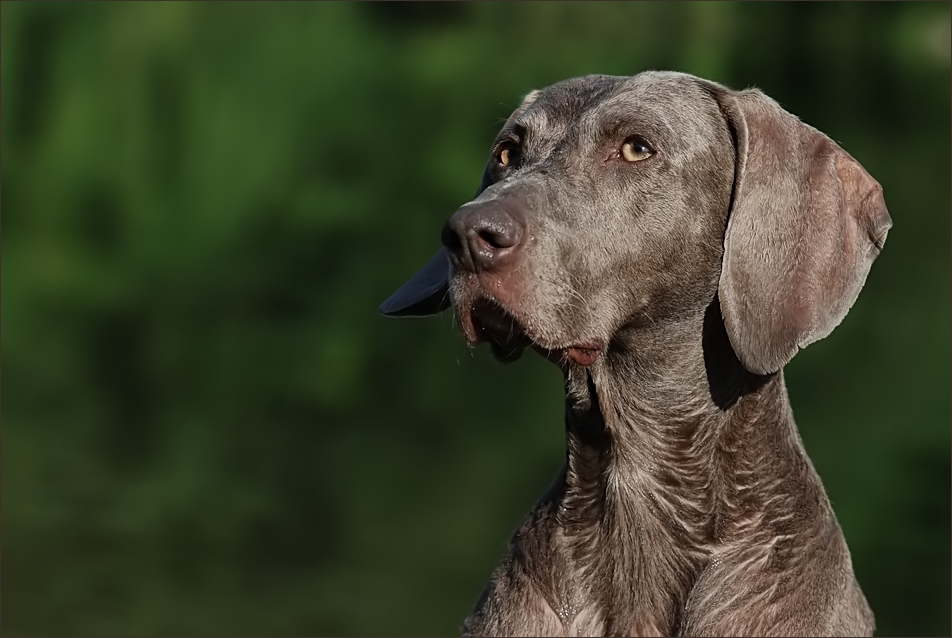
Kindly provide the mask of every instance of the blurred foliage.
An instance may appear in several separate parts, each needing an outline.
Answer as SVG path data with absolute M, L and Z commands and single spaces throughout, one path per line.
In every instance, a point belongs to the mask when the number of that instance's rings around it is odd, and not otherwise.
M 2 315 L 3 335 L 2 522 L 3 634 L 140 635 L 450 634 L 457 632 L 517 523 L 550 481 L 562 461 L 562 386 L 558 370 L 532 355 L 509 367 L 465 346 L 448 318 L 390 322 L 375 315 L 376 306 L 437 249 L 442 221 L 474 193 L 495 130 L 527 91 L 586 73 L 631 74 L 651 68 L 683 70 L 738 88 L 755 85 L 847 148 L 882 184 L 895 226 L 854 309 L 832 336 L 801 353 L 786 370 L 800 429 L 848 537 L 857 573 L 885 635 L 950 634 L 950 12 L 948 3 L 450 4 L 2 3 Z

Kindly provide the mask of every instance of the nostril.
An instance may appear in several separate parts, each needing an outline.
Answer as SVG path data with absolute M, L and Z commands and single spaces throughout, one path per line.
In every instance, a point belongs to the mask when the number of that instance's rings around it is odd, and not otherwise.
M 477 235 L 481 242 L 487 244 L 491 247 L 496 249 L 508 247 L 508 245 L 498 233 L 488 229 L 483 229 L 478 231 Z
M 513 255 L 523 236 L 523 227 L 507 210 L 497 205 L 466 205 L 453 214 L 444 226 L 441 233 L 442 242 L 448 252 L 451 263 L 455 268 L 472 272 L 479 272 L 500 266 Z
M 517 224 L 509 220 L 502 222 L 496 220 L 492 220 L 484 223 L 475 229 L 475 233 L 479 244 L 492 250 L 499 250 L 513 247 L 518 244 L 521 237 L 520 229 Z

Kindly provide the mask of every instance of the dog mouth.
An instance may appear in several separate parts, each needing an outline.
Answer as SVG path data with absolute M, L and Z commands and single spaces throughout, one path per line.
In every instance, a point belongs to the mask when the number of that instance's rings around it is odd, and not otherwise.
M 560 347 L 543 344 L 533 339 L 522 323 L 510 312 L 492 299 L 480 298 L 458 310 L 457 315 L 461 330 L 469 343 L 475 345 L 484 341 L 488 342 L 495 357 L 504 362 L 511 362 L 517 360 L 527 348 L 531 347 L 547 358 L 563 365 L 570 361 L 584 367 L 592 365 L 601 355 L 605 348 L 604 343 L 596 340 L 589 340 Z
M 495 358 L 507 362 L 518 360 L 527 347 L 534 345 L 526 331 L 514 316 L 489 299 L 479 299 L 460 314 L 461 329 L 468 342 L 473 345 L 485 341 L 489 343 Z

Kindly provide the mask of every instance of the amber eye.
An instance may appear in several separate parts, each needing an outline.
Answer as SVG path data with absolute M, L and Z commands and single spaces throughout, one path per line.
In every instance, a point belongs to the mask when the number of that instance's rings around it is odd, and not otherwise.
M 516 145 L 512 143 L 505 143 L 498 148 L 496 155 L 496 159 L 499 164 L 504 167 L 508 167 L 512 165 L 517 161 L 518 155 L 518 149 Z
M 636 162 L 644 160 L 653 155 L 655 151 L 642 136 L 633 136 L 625 140 L 621 148 L 621 155 L 627 162 Z

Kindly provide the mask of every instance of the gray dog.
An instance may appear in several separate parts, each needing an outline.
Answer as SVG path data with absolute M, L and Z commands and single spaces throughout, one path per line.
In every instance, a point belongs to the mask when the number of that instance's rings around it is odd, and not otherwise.
M 794 423 L 781 369 L 799 349 L 828 335 L 853 305 L 891 225 L 879 184 L 844 150 L 757 90 L 735 91 L 689 75 L 648 71 L 633 77 L 592 76 L 569 80 L 529 94 L 499 132 L 477 197 L 457 210 L 442 229 L 443 250 L 381 306 L 381 313 L 398 316 L 433 314 L 451 306 L 468 343 L 489 342 L 498 359 L 513 360 L 529 346 L 560 366 L 565 378 L 567 459 L 558 477 L 514 535 L 508 551 L 464 624 L 464 633 L 478 635 L 698 635 L 871 636 L 874 618 L 856 580 L 843 535 Z

